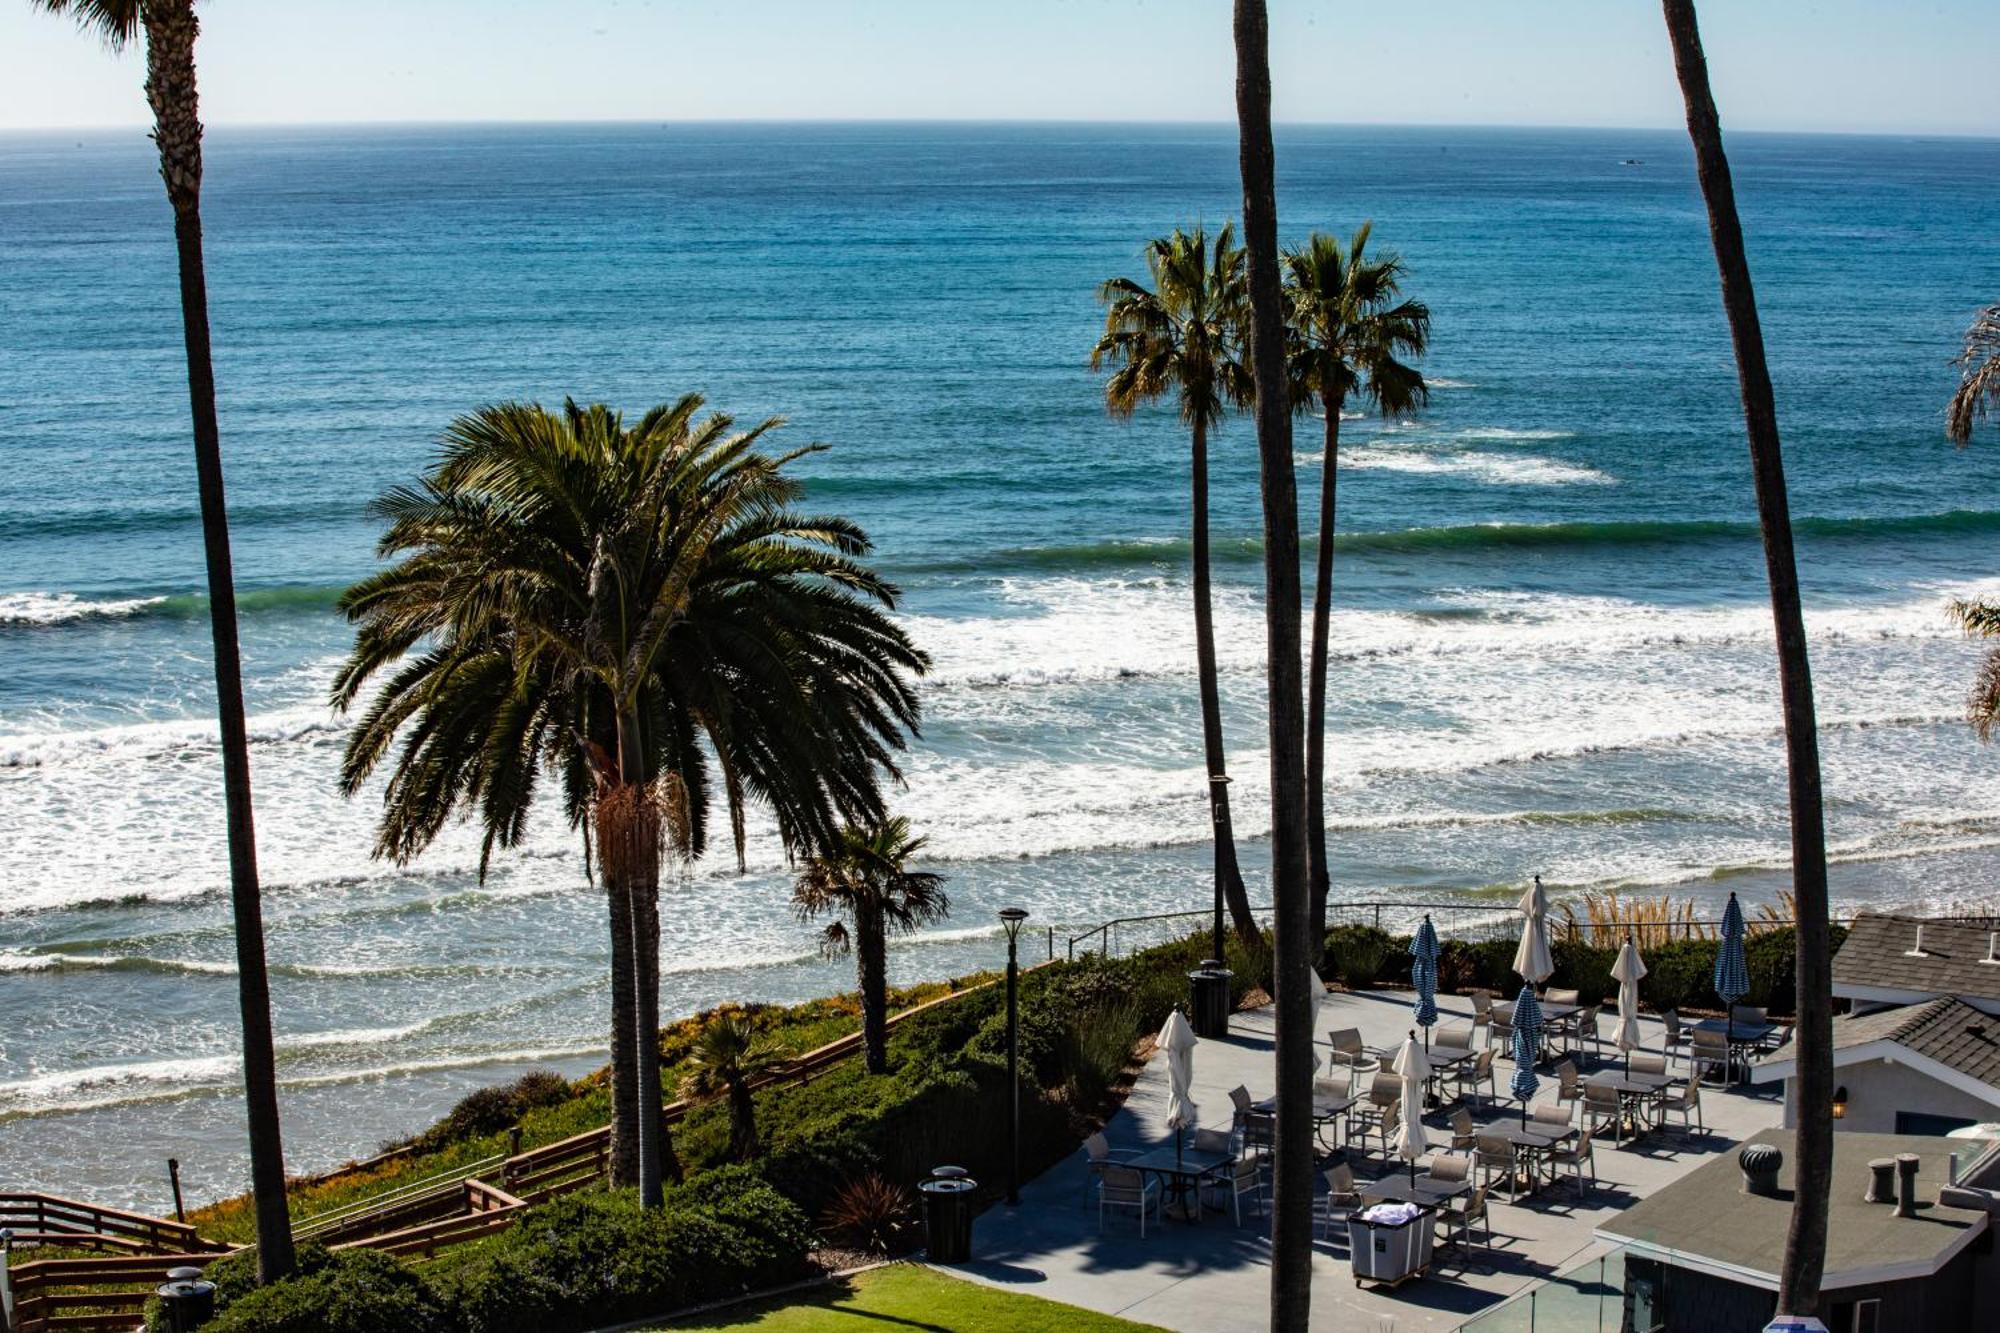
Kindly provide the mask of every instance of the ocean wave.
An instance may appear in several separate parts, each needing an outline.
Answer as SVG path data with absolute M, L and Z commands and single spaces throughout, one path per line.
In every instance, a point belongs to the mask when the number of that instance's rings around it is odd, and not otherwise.
M 207 616 L 209 603 L 205 591 L 122 598 L 95 598 L 72 592 L 36 592 L 0 594 L 0 627 L 47 628 L 98 621 L 143 619 L 188 620 Z M 344 586 L 301 585 L 237 590 L 236 603 L 239 616 L 307 612 L 330 613 L 345 590 Z
M 164 597 L 119 598 L 93 600 L 71 593 L 24 592 L 0 595 L 0 627 L 49 627 L 77 622 L 124 619 L 143 614 L 164 604 L 168 599 Z
M 1557 441 L 1575 438 L 1575 431 L 1556 429 L 1516 429 L 1497 427 L 1476 427 L 1456 430 L 1451 433 L 1453 439 L 1475 441 Z
M 1616 484 L 1616 478 L 1602 471 L 1543 457 L 1476 452 L 1440 453 L 1408 448 L 1366 447 L 1342 451 L 1341 466 L 1357 470 L 1384 470 L 1415 474 L 1463 475 L 1491 485 L 1551 487 L 1585 485 L 1600 486 Z M 1318 462 L 1324 455 L 1313 455 L 1300 461 Z

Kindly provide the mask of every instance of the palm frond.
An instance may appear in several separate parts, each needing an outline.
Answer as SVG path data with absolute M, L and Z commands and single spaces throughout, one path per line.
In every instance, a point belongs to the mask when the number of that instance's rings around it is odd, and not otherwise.
M 1974 425 L 2000 406 L 2000 304 L 1981 310 L 1967 331 L 1962 352 L 1952 363 L 1962 369 L 1961 381 L 1947 405 L 1946 437 L 1962 447 L 1969 443 Z

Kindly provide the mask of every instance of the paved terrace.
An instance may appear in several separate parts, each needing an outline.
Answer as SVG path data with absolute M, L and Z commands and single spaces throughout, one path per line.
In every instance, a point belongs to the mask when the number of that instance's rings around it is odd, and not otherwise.
M 1144 1323 L 1199 1333 L 1268 1328 L 1268 1212 L 1252 1217 L 1247 1197 L 1242 1227 L 1212 1210 L 1197 1224 L 1167 1218 L 1140 1238 L 1131 1212 L 1108 1212 L 1100 1235 L 1095 1201 L 1086 1202 L 1087 1170 L 1080 1156 L 1024 1185 L 1019 1208 L 996 1207 L 981 1216 L 974 1232 L 975 1261 L 952 1272 Z M 1331 1242 L 1316 1235 L 1312 1327 L 1401 1333 L 1451 1329 L 1544 1280 L 1588 1264 L 1612 1250 L 1591 1234 L 1605 1219 L 1780 1119 L 1780 1104 L 1769 1088 L 1722 1091 L 1703 1089 L 1704 1134 L 1667 1127 L 1620 1148 L 1601 1138 L 1595 1148 L 1598 1182 L 1579 1203 L 1572 1177 L 1513 1202 L 1490 1195 L 1493 1252 L 1441 1246 L 1429 1275 L 1392 1291 L 1356 1287 L 1340 1226 Z M 1228 1090 L 1241 1082 L 1257 1098 L 1274 1091 L 1273 1016 L 1269 1008 L 1234 1015 L 1230 1039 L 1198 1043 L 1193 1093 L 1205 1124 L 1227 1128 L 1233 1115 Z M 1392 1048 L 1410 1028 L 1410 992 L 1393 992 L 1329 993 L 1316 1026 L 1322 1053 L 1330 1030 L 1357 1026 L 1369 1046 Z M 1164 1057 L 1154 1057 L 1105 1131 L 1114 1148 L 1147 1148 L 1172 1142 L 1164 1123 L 1168 1088 Z M 1577 1327 L 1595 1328 L 1596 1294 L 1587 1282 L 1581 1291 L 1551 1285 L 1537 1294 L 1541 1305 L 1586 1305 L 1591 1315 Z M 1512 1060 L 1497 1056 L 1494 1070 L 1502 1103 L 1475 1116 L 1482 1122 L 1519 1118 L 1520 1105 L 1506 1100 Z M 1469 1000 L 1440 996 L 1440 1025 L 1471 1022 Z M 1349 1155 L 1363 1181 L 1388 1170 L 1378 1150 Z M 1450 1143 L 1446 1112 L 1425 1117 L 1437 1143 Z M 1556 1082 L 1545 1063 L 1539 1101 L 1554 1101 Z M 1661 1026 L 1648 1018 L 1643 1025 L 1649 1048 L 1659 1050 Z

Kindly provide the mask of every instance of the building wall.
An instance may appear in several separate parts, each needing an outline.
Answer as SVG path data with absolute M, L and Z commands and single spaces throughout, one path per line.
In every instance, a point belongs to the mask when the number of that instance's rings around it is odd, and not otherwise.
M 1840 1067 L 1835 1072 L 1835 1086 L 1845 1086 L 1849 1095 L 1846 1117 L 1834 1123 L 1837 1130 L 1879 1133 L 1897 1133 L 1896 1113 L 1900 1110 L 1979 1121 L 2000 1119 L 2000 1108 L 1904 1065 L 1877 1060 Z M 1786 1079 L 1784 1127 L 1796 1128 L 1796 1079 Z
M 1636 1281 L 1650 1283 L 1654 1293 L 1654 1327 L 1664 1326 L 1670 1333 L 1758 1333 L 1773 1316 L 1776 1300 L 1772 1291 L 1637 1256 L 1627 1256 L 1622 1333 L 1649 1333 L 1649 1329 L 1634 1319 Z M 1974 1253 L 1962 1252 L 1938 1274 L 1925 1278 L 1837 1289 L 1823 1294 L 1823 1311 L 1830 1316 L 1852 1310 L 1851 1302 L 1871 1298 L 1881 1300 L 1879 1333 L 1933 1333 L 1991 1327 L 1972 1322 L 1982 1297 L 1975 1289 L 1982 1276 Z M 1845 1333 L 1836 1322 L 1831 1333 Z

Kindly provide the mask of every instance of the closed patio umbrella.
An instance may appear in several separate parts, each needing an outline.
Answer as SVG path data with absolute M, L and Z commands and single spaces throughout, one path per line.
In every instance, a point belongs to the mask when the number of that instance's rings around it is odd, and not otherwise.
M 1436 992 L 1437 988 L 1439 944 L 1431 917 L 1427 912 L 1412 941 L 1410 952 L 1412 956 L 1412 979 L 1417 997 L 1413 1007 L 1415 1022 L 1424 1029 L 1424 1047 L 1428 1051 L 1430 1028 L 1437 1023 Z
M 1548 901 L 1539 876 L 1535 875 L 1531 887 L 1518 899 L 1517 907 L 1524 917 L 1524 925 L 1513 963 L 1513 970 L 1531 984 L 1538 984 L 1546 979 L 1554 970 L 1547 934 Z
M 1199 1107 L 1191 1100 L 1193 1056 L 1197 1043 L 1197 1036 L 1181 1010 L 1176 1008 L 1169 1015 L 1158 1036 L 1158 1045 L 1167 1053 L 1169 1092 L 1166 1123 L 1173 1133 L 1177 1167 L 1181 1160 L 1184 1132 L 1197 1127 Z
M 1723 1002 L 1726 1016 L 1726 1038 L 1733 1050 L 1733 1011 L 1735 1005 L 1749 990 L 1745 949 L 1745 922 L 1736 893 L 1732 891 L 1727 902 L 1721 928 L 1721 937 L 1713 972 L 1714 989 Z
M 1626 1073 L 1630 1074 L 1630 1052 L 1642 1045 L 1639 1027 L 1639 982 L 1647 973 L 1647 968 L 1637 949 L 1633 934 L 1628 929 L 1628 936 L 1621 948 L 1610 975 L 1619 982 L 1616 1045 L 1626 1055 Z
M 1528 984 L 1522 988 L 1514 1009 L 1512 1054 L 1516 1068 L 1509 1085 L 1510 1091 L 1521 1102 L 1523 1127 L 1527 1122 L 1529 1100 L 1539 1088 L 1539 1081 L 1534 1069 L 1542 1026 L 1542 1017 L 1538 999 L 1532 985 Z
M 1412 1029 L 1394 1061 L 1393 1070 L 1400 1078 L 1400 1119 L 1394 1148 L 1397 1155 L 1409 1163 L 1410 1179 L 1414 1185 L 1416 1161 L 1429 1150 L 1422 1118 L 1424 1096 L 1431 1071 L 1426 1054 L 1417 1044 L 1415 1033 Z

